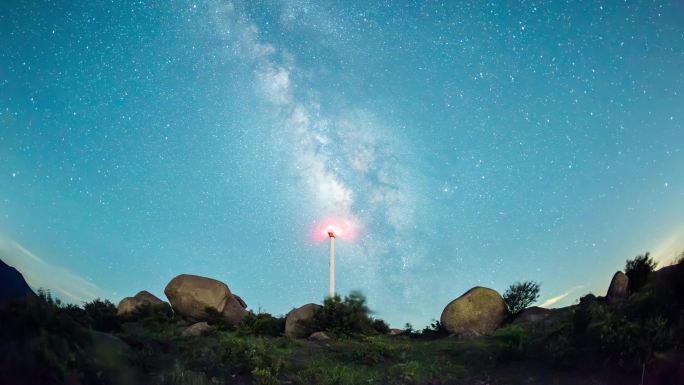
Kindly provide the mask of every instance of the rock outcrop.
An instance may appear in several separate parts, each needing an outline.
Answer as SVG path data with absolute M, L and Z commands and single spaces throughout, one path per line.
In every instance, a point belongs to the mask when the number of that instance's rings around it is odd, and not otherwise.
M 515 324 L 534 324 L 542 322 L 550 317 L 552 313 L 552 310 L 535 306 L 527 308 L 518 314 L 513 322 Z
M 606 295 L 606 299 L 609 304 L 613 304 L 620 303 L 627 299 L 629 295 L 629 277 L 621 271 L 617 271 L 614 275 L 610 283 L 609 288 Z
M 157 297 L 147 291 L 141 291 L 132 297 L 127 297 L 121 300 L 118 305 L 117 310 L 117 315 L 127 315 L 132 313 L 136 310 L 141 306 L 145 305 L 156 306 L 166 306 L 167 304 L 163 301 Z
M 321 307 L 320 305 L 309 303 L 298 308 L 291 310 L 286 317 L 285 334 L 298 338 L 304 338 L 314 332 L 301 323 L 311 320 L 314 314 L 315 310 Z
M 35 298 L 35 294 L 31 289 L 20 272 L 13 267 L 6 264 L 0 259 L 0 310 L 11 300 L 29 297 Z
M 184 329 L 181 333 L 182 336 L 199 336 L 204 334 L 208 332 L 211 328 L 207 322 L 198 322 Z
M 572 306 L 550 309 L 538 307 L 535 306 L 528 308 L 523 311 L 514 319 L 513 324 L 525 327 L 537 328 L 538 327 L 549 327 L 570 317 L 573 311 L 577 309 L 579 305 L 572 305 Z
M 320 341 L 326 341 L 331 339 L 326 333 L 322 332 L 318 331 L 320 332 L 315 332 L 311 334 L 308 338 L 309 340 Z
M 164 291 L 174 311 L 185 318 L 196 321 L 206 321 L 210 318 L 206 310 L 210 309 L 221 315 L 231 324 L 238 324 L 247 313 L 241 302 L 232 294 L 226 284 L 214 279 L 194 275 L 182 274 L 172 279 L 166 287 Z
M 248 306 L 244 300 L 239 296 L 238 295 L 233 293 L 233 296 L 244 309 L 246 309 Z
M 508 312 L 504 301 L 500 294 L 494 290 L 482 287 L 474 287 L 459 297 L 448 304 L 443 311 L 440 318 L 441 325 L 451 334 L 463 336 L 478 336 L 492 331 L 501 325 L 507 316 Z

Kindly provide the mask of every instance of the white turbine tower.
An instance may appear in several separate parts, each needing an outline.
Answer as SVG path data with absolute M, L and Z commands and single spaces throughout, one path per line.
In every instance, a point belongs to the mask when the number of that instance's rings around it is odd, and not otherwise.
M 329 296 L 330 298 L 334 297 L 335 293 L 335 279 L 334 250 L 334 246 L 335 234 L 334 229 L 328 229 L 327 233 L 330 240 L 329 268 Z

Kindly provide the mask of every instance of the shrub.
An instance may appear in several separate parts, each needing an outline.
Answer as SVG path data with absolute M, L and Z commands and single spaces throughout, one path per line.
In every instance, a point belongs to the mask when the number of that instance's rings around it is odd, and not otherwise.
M 646 364 L 656 352 L 668 350 L 673 343 L 666 319 L 660 315 L 656 315 L 643 320 L 634 321 L 622 316 L 617 316 L 610 319 L 604 324 L 601 333 L 601 348 L 614 362 L 618 363 Z
M 420 337 L 433 338 L 437 338 L 447 336 L 450 334 L 444 328 L 438 320 L 433 320 L 431 324 L 425 327 L 420 333 Z
M 84 303 L 83 307 L 87 315 L 92 321 L 92 328 L 99 331 L 108 332 L 117 331 L 121 329 L 120 321 L 117 316 L 117 309 L 115 305 L 108 300 L 102 300 L 98 298 L 92 301 Z
M 349 367 L 341 364 L 337 364 L 333 366 L 323 365 L 319 365 L 297 372 L 294 378 L 294 383 L 300 385 L 357 385 L 365 382 L 363 377 L 358 373 Z
M 260 313 L 256 314 L 250 311 L 244 318 L 241 323 L 237 325 L 236 330 L 239 334 L 245 335 L 266 336 L 272 336 L 274 337 L 282 335 L 284 331 L 286 319 L 283 317 L 275 317 L 268 313 Z
M 634 293 L 641 289 L 646 283 L 651 273 L 655 270 L 657 263 L 650 257 L 650 253 L 646 252 L 645 254 L 639 255 L 633 259 L 626 261 L 625 273 L 629 279 L 629 284 L 628 284 L 630 292 Z
M 129 315 L 122 317 L 126 321 L 132 321 L 141 322 L 144 324 L 152 326 L 170 322 L 174 320 L 174 314 L 172 308 L 167 304 L 157 304 L 143 303 L 135 308 Z
M 540 284 L 533 281 L 527 281 L 523 282 L 516 282 L 507 289 L 503 297 L 506 304 L 511 314 L 516 315 L 525 309 L 537 300 L 539 296 Z
M 387 334 L 389 331 L 389 326 L 384 320 L 378 319 L 373 319 L 371 323 L 372 328 L 377 332 L 381 334 Z
M 518 325 L 511 325 L 498 329 L 493 335 L 494 339 L 498 342 L 497 352 L 501 359 L 522 359 L 526 356 L 530 343 L 527 331 L 522 327 Z
M 371 366 L 379 364 L 383 362 L 396 359 L 396 349 L 383 341 L 376 336 L 374 337 L 365 337 L 362 345 L 352 351 L 351 357 L 352 361 Z
M 574 342 L 572 331 L 569 327 L 564 327 L 546 336 L 544 347 L 544 359 L 548 360 L 554 366 L 562 368 L 570 368 L 576 366 L 577 362 L 579 358 L 579 354 Z
M 219 330 L 226 331 L 231 331 L 235 330 L 235 326 L 228 321 L 224 315 L 219 312 L 215 309 L 210 307 L 205 308 L 206 320 L 207 323 L 215 327 Z
M 384 327 L 379 325 L 379 320 L 373 320 L 369 315 L 369 310 L 367 306 L 365 297 L 359 291 L 353 291 L 342 300 L 339 296 L 330 297 L 325 299 L 323 306 L 315 310 L 312 318 L 309 322 L 304 322 L 306 327 L 312 330 L 323 331 L 340 336 L 349 336 L 355 334 L 378 334 L 377 328 L 384 329 Z
M 256 368 L 251 372 L 253 380 L 253 384 L 258 385 L 278 385 L 281 383 L 278 379 L 269 369 L 265 368 Z
M 47 291 L 40 289 L 36 299 L 11 301 L 0 312 L 0 340 L 2 344 L 0 358 L 0 383 L 33 383 L 38 384 L 65 383 L 67 375 L 73 378 L 92 378 L 100 368 L 93 368 L 93 358 L 86 352 L 92 345 L 92 334 L 71 317 L 65 308 L 72 312 L 76 307 L 72 305 L 64 305 Z

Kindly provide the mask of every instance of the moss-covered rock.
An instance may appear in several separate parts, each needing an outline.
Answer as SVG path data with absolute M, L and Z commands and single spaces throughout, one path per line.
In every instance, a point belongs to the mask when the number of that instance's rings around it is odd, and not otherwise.
M 141 291 L 132 297 L 126 297 L 120 301 L 117 307 L 117 315 L 124 315 L 131 314 L 140 307 L 144 305 L 157 306 L 169 306 L 165 302 L 160 299 L 147 291 Z
M 247 313 L 240 301 L 235 298 L 226 284 L 214 279 L 192 275 L 183 274 L 172 279 L 166 287 L 164 291 L 170 302 L 173 309 L 177 314 L 194 321 L 206 321 L 210 318 L 206 309 L 210 309 L 218 313 L 230 323 L 235 324 L 239 323 Z
M 606 295 L 606 300 L 611 304 L 616 304 L 626 300 L 629 294 L 629 277 L 621 271 L 617 271 L 614 275 L 610 283 L 609 288 Z
M 483 287 L 474 287 L 461 296 L 449 303 L 442 312 L 440 319 L 440 323 L 449 333 L 458 335 L 469 336 L 476 336 L 491 332 L 501 325 L 506 318 L 508 314 L 505 302 L 499 293 L 494 290 Z
M 315 311 L 322 307 L 319 305 L 310 303 L 294 309 L 287 314 L 285 328 L 285 333 L 293 337 L 300 338 L 304 338 L 317 330 L 311 330 L 304 324 L 313 318 Z

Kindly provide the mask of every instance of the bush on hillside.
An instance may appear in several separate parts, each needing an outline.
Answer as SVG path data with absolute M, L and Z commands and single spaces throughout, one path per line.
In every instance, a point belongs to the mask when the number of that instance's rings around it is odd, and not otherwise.
M 94 330 L 105 332 L 119 331 L 121 327 L 120 322 L 117 316 L 117 309 L 115 305 L 108 300 L 102 300 L 98 298 L 92 301 L 84 303 L 83 309 L 90 319 L 92 323 L 91 326 Z
M 119 317 L 125 322 L 138 322 L 152 327 L 155 325 L 164 324 L 176 321 L 172 308 L 167 303 L 159 304 L 143 303 L 135 308 L 130 314 Z
M 256 314 L 250 311 L 236 327 L 236 331 L 240 334 L 244 335 L 267 336 L 272 336 L 274 337 L 282 335 L 285 329 L 285 325 L 286 319 L 283 317 L 275 317 L 268 313 L 258 313 Z
M 670 330 L 667 326 L 667 320 L 661 316 L 655 316 L 640 320 L 631 320 L 622 315 L 615 314 L 602 325 L 600 337 L 600 347 L 608 359 L 618 364 L 632 364 L 640 365 L 649 361 L 653 356 L 655 352 L 664 351 L 671 346 Z
M 427 338 L 429 339 L 434 338 L 445 337 L 449 335 L 448 331 L 442 326 L 440 320 L 433 320 L 431 324 L 422 329 L 419 336 L 423 338 Z
M 223 314 L 215 309 L 211 307 L 205 307 L 205 319 L 208 324 L 213 326 L 217 329 L 223 331 L 231 331 L 235 330 L 235 326 L 229 322 Z
M 539 296 L 540 284 L 533 281 L 527 281 L 523 282 L 516 282 L 507 289 L 503 296 L 505 302 L 511 315 L 517 315 L 537 300 Z
M 312 330 L 323 331 L 340 336 L 348 336 L 356 334 L 376 334 L 386 332 L 389 328 L 382 320 L 376 320 L 369 316 L 370 311 L 366 305 L 366 299 L 363 294 L 357 291 L 353 291 L 342 300 L 339 296 L 329 297 L 324 300 L 323 306 L 315 310 L 314 315 L 310 321 L 306 322 L 306 326 Z
M 646 252 L 645 254 L 639 255 L 633 259 L 626 261 L 625 273 L 629 279 L 629 289 L 631 293 L 634 293 L 641 289 L 646 283 L 651 273 L 655 270 L 657 263 L 650 257 L 650 253 Z

